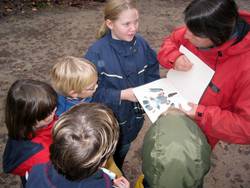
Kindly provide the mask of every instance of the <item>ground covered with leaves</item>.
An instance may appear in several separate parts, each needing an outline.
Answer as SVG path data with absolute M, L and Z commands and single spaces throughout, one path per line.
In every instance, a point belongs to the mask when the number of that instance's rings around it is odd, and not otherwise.
M 23 14 L 27 12 L 37 11 L 38 10 L 50 7 L 51 8 L 57 6 L 69 6 L 81 8 L 82 7 L 85 5 L 94 1 L 97 2 L 105 2 L 105 0 L 3 0 L 1 1 L 0 2 L 0 18 L 3 17 L 15 14 L 21 13 Z

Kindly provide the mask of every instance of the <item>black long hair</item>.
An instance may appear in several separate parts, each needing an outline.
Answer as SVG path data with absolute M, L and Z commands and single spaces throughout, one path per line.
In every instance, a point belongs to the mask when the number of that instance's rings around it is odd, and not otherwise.
M 5 111 L 5 121 L 8 131 L 8 136 L 13 139 L 19 140 L 20 139 L 29 139 L 30 136 L 34 136 L 34 126 L 36 125 L 37 121 L 41 121 L 47 117 L 52 113 L 56 106 L 57 102 L 57 95 L 53 88 L 48 84 L 44 82 L 33 80 L 26 79 L 22 80 L 18 80 L 13 83 L 10 88 L 7 95 Z
M 195 35 L 199 37 L 205 38 L 209 38 L 216 46 L 218 46 L 229 40 L 231 36 L 234 31 L 234 29 L 239 17 L 238 8 L 234 0 L 194 0 L 187 7 L 184 12 L 185 19 L 184 19 L 187 26 L 190 31 Z

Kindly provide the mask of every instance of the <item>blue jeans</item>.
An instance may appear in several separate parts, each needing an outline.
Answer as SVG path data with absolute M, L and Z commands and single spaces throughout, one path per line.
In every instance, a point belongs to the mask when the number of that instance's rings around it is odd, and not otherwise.
M 114 156 L 114 160 L 119 169 L 122 170 L 122 166 L 126 156 L 129 150 L 131 144 L 130 143 L 128 144 L 122 145 L 118 145 L 115 152 Z

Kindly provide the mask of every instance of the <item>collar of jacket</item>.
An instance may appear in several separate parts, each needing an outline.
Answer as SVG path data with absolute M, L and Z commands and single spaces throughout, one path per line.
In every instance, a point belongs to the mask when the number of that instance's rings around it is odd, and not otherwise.
M 62 174 L 57 171 L 54 166 L 51 162 L 49 162 L 45 164 L 42 164 L 44 170 L 43 174 L 36 175 L 41 176 L 42 176 L 46 178 L 46 182 L 49 182 L 56 187 L 58 187 L 58 185 L 62 185 L 61 183 L 59 184 L 57 183 L 59 182 L 63 182 L 64 186 L 62 187 L 72 187 L 70 186 L 77 187 L 91 187 L 91 184 L 93 187 L 93 182 L 95 182 L 94 186 L 101 187 L 106 184 L 105 188 L 106 187 L 107 188 L 111 187 L 111 181 L 108 176 L 104 174 L 104 172 L 100 169 L 96 170 L 98 171 L 96 172 L 90 176 L 82 180 L 69 180 L 65 174 Z M 105 178 L 109 178 L 107 182 Z
M 43 149 L 43 146 L 40 144 L 31 142 L 30 140 L 17 140 L 11 139 L 9 138 L 6 145 L 3 156 L 3 170 L 5 173 L 9 173 L 11 172 L 21 164 L 32 156 L 34 155 Z
M 3 169 L 5 173 L 9 173 L 19 166 L 20 165 L 25 161 L 43 149 L 44 149 L 43 145 L 38 143 L 33 142 L 30 140 L 21 139 L 19 140 L 8 138 L 8 140 L 4 151 L 3 158 Z M 36 137 L 46 135 L 50 135 L 51 130 L 53 126 L 57 119 L 55 115 L 54 119 L 48 126 L 35 131 L 35 133 Z
M 233 39 L 235 37 L 236 39 L 234 43 L 232 44 L 234 45 L 241 41 L 247 34 L 250 30 L 250 24 L 245 21 L 244 19 L 240 18 L 239 18 L 236 24 L 234 34 L 232 36 Z
M 74 98 L 66 97 L 62 95 L 58 94 L 57 96 L 58 106 L 57 106 L 58 108 L 56 112 L 56 113 L 58 116 L 62 115 L 60 114 L 68 110 L 69 107 L 70 109 L 70 107 L 80 103 L 86 102 L 87 103 L 91 102 L 92 98 L 93 97 L 79 98 Z
M 130 56 L 137 52 L 138 49 L 136 40 L 136 36 L 134 37 L 132 41 L 129 41 L 131 42 L 121 40 L 113 39 L 111 35 L 111 32 L 109 32 L 107 36 L 108 38 L 108 40 L 113 49 L 122 56 Z

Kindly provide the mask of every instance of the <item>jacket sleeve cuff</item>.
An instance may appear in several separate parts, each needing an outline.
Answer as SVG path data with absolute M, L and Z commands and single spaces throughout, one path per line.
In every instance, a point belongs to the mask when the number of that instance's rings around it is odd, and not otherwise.
M 195 120 L 199 122 L 202 120 L 204 114 L 205 108 L 206 107 L 202 105 L 198 105 L 198 106 L 195 113 Z
M 174 64 L 177 58 L 182 55 L 181 52 L 180 53 L 177 49 L 176 51 L 172 52 L 170 57 L 169 58 L 169 63 L 171 63 L 174 68 Z

